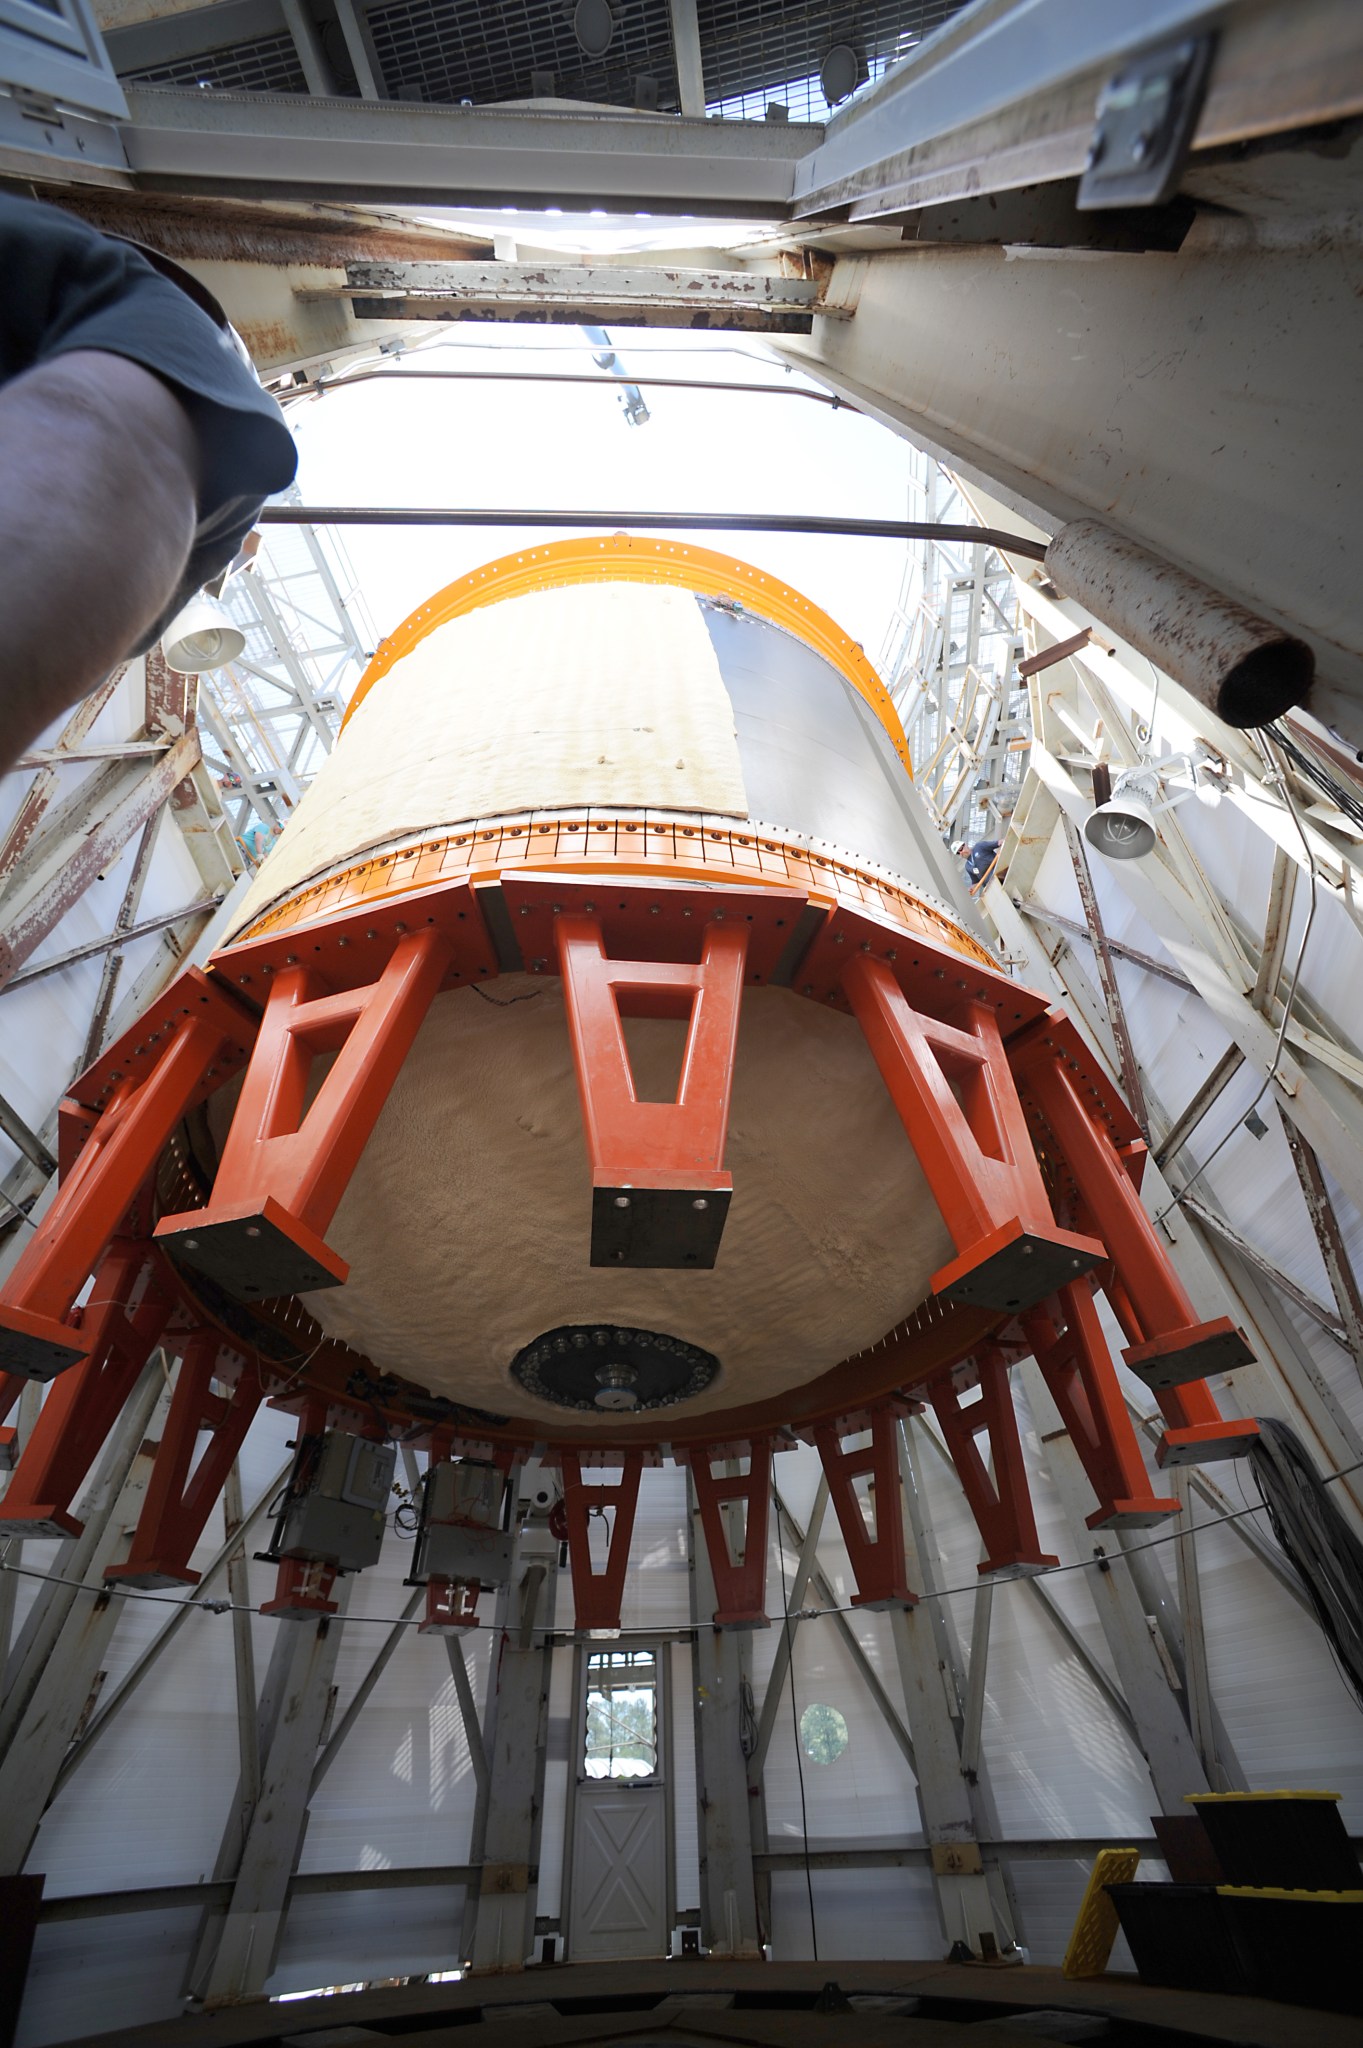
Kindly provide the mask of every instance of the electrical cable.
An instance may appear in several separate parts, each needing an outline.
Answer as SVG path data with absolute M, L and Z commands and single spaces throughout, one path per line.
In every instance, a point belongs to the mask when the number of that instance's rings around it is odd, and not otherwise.
M 1363 1708 L 1363 1547 L 1327 1493 L 1306 1452 L 1291 1429 L 1275 1418 L 1264 1418 L 1250 1454 L 1251 1468 L 1280 1546 L 1299 1574 L 1342 1676 Z
M 1270 1513 L 1267 1503 L 1261 1503 L 1204 1520 L 1187 1530 L 1175 1530 L 1144 1542 L 1108 1551 L 1098 1548 L 1092 1557 L 1045 1567 L 1027 1577 L 1037 1579 L 1092 1569 L 1107 1569 L 1134 1554 L 1185 1539 L 1193 1541 L 1206 1532 L 1252 1515 Z M 262 1610 L 247 1603 L 218 1602 L 124 1586 L 112 1587 L 0 1561 L 0 1569 L 45 1583 L 61 1584 L 101 1598 L 114 1589 L 122 1599 L 150 1601 L 179 1607 L 198 1606 L 217 1613 L 239 1612 L 257 1614 Z M 919 1604 L 973 1593 L 979 1590 L 980 1580 L 919 1594 Z M 347 1623 L 371 1623 L 388 1627 L 420 1625 L 419 1617 L 347 1615 Z M 859 1617 L 865 1611 L 850 1604 L 802 1610 L 803 1617 L 812 1620 L 836 1614 Z M 1328 1485 L 1363 1470 L 1363 1460 L 1320 1477 L 1320 1485 Z M 657 1639 L 657 1628 L 621 1628 L 619 1637 L 640 1636 Z M 693 1636 L 693 1629 L 681 1632 Z
M 1319 876 L 1314 852 L 1290 789 L 1286 767 L 1276 763 L 1267 743 L 1252 735 L 1279 782 L 1285 804 L 1292 817 L 1302 844 L 1311 880 L 1310 901 L 1278 1032 L 1272 1061 L 1261 1086 L 1248 1109 L 1241 1114 L 1164 1208 L 1155 1215 L 1154 1222 L 1159 1224 L 1182 1203 L 1216 1158 L 1267 1095 L 1277 1075 L 1281 1062 L 1305 954 L 1315 918 L 1319 895 Z
M 794 1649 L 786 1574 L 784 1544 L 778 1515 L 776 1535 L 782 1587 L 782 1602 L 791 1711 L 800 1796 L 802 1834 L 813 1960 L 819 1961 L 816 1916 L 812 1884 L 807 1808 L 795 1680 Z

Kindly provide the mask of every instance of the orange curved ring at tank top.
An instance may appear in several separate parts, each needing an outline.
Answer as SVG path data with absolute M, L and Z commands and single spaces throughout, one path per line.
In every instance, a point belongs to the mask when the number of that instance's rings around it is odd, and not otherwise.
M 913 771 L 908 741 L 889 694 L 865 652 L 825 612 L 787 584 L 746 562 L 686 544 L 624 533 L 550 543 L 495 559 L 445 587 L 416 610 L 380 644 L 358 684 L 342 721 L 343 728 L 373 686 L 433 631 L 479 608 L 536 591 L 584 583 L 625 581 L 667 586 L 726 597 L 799 637 L 840 672 L 872 710 L 911 779 Z

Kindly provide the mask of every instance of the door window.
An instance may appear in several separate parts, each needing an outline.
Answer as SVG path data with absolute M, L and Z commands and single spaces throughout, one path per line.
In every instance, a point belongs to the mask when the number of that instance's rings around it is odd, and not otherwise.
M 654 1650 L 596 1652 L 588 1658 L 583 1768 L 587 1779 L 602 1780 L 643 1779 L 658 1774 L 658 1668 Z

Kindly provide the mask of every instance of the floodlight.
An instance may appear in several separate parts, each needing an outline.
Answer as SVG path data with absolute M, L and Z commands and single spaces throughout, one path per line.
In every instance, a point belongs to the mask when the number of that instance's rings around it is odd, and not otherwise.
M 1084 837 L 1092 848 L 1112 860 L 1141 859 L 1153 849 L 1156 839 L 1151 804 L 1138 792 L 1123 792 L 1114 796 L 1093 810 L 1084 823 Z
M 602 58 L 608 50 L 614 37 L 615 20 L 608 0 L 577 0 L 573 15 L 573 33 L 580 49 L 589 58 Z
M 221 668 L 240 657 L 246 645 L 245 635 L 222 605 L 200 592 L 172 620 L 161 639 L 161 652 L 168 666 L 177 673 L 196 674 Z
M 837 43 L 830 48 L 823 60 L 820 71 L 820 85 L 826 104 L 836 106 L 852 94 L 865 74 L 863 60 L 860 54 L 850 43 Z

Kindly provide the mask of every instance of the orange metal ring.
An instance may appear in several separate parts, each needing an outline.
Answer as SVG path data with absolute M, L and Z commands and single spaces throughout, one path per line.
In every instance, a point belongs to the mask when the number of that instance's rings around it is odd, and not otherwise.
M 907 739 L 889 694 L 865 652 L 822 610 L 796 590 L 744 561 L 685 544 L 624 533 L 551 543 L 494 560 L 442 589 L 414 612 L 378 648 L 354 692 L 342 722 L 342 728 L 377 681 L 433 631 L 455 619 L 487 605 L 535 591 L 583 583 L 627 581 L 663 585 L 726 596 L 799 637 L 837 669 L 871 708 L 911 778 L 913 770 Z

